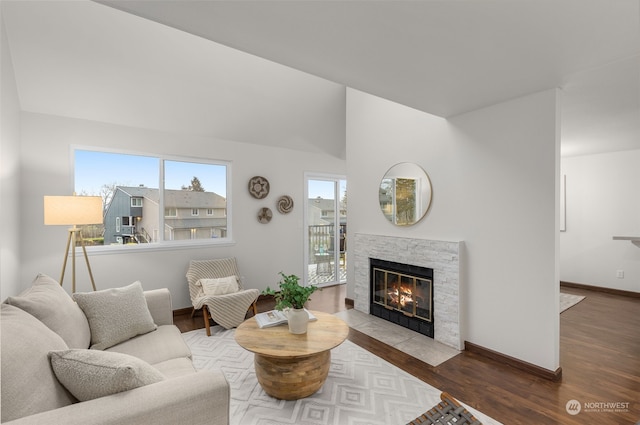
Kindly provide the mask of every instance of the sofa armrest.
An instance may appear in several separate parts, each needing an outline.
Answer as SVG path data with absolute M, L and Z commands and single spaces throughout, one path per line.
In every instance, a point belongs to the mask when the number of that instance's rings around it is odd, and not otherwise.
M 150 290 L 144 292 L 148 307 L 152 317 L 156 325 L 173 325 L 173 315 L 170 291 L 166 288 L 162 289 Z
M 222 372 L 207 370 L 170 379 L 117 394 L 75 404 L 7 422 L 6 425 L 31 425 L 54 424 L 77 425 L 124 425 L 173 425 L 183 423 L 193 425 L 229 425 L 230 388 Z

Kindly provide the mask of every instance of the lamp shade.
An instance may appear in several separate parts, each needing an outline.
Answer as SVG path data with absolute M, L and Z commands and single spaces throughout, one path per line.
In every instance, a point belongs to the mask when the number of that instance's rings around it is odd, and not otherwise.
M 77 225 L 98 224 L 103 222 L 102 205 L 102 198 L 98 196 L 44 196 L 44 225 Z

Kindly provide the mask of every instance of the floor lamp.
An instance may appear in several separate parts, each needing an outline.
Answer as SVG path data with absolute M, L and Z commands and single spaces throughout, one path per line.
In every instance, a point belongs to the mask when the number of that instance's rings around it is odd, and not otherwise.
M 69 225 L 74 226 L 68 229 L 68 235 L 61 275 L 59 282 L 62 287 L 69 253 L 71 249 L 72 267 L 72 293 L 76 292 L 76 269 L 75 264 L 76 260 L 75 249 L 77 240 L 81 244 L 92 285 L 94 292 L 96 288 L 89 261 L 81 229 L 77 225 L 98 224 L 103 222 L 102 205 L 102 198 L 98 196 L 44 196 L 44 225 Z

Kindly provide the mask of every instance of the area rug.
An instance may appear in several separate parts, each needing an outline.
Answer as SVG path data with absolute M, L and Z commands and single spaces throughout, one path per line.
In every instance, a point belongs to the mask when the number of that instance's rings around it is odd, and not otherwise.
M 256 379 L 252 353 L 239 346 L 234 340 L 234 331 L 215 326 L 211 328 L 211 337 L 207 337 L 204 329 L 184 333 L 183 337 L 193 353 L 194 366 L 198 369 L 217 369 L 223 371 L 231 387 L 231 400 L 230 405 L 231 425 L 282 425 L 286 424 L 309 425 L 398 425 L 406 424 L 438 403 L 441 391 L 429 385 L 347 340 L 333 350 L 329 375 L 323 387 L 311 397 L 295 401 L 284 401 L 275 399 L 265 394 Z M 484 425 L 500 425 L 497 421 L 470 407 L 466 406 Z
M 572 294 L 560 293 L 560 313 L 561 313 L 574 306 L 580 302 L 585 299 L 585 296 L 574 295 Z

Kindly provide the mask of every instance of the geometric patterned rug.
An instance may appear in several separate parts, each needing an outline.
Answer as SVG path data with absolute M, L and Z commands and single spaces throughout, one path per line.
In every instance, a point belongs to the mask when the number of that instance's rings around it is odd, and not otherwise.
M 585 296 L 574 295 L 572 294 L 560 293 L 560 313 L 561 313 L 574 306 L 580 302 L 585 299 Z
M 285 424 L 308 425 L 400 425 L 408 423 L 438 403 L 442 392 L 347 340 L 331 351 L 331 365 L 328 378 L 322 388 L 311 396 L 300 400 L 290 401 L 277 400 L 265 394 L 256 379 L 252 353 L 242 348 L 235 342 L 233 329 L 227 330 L 215 325 L 211 330 L 211 337 L 207 337 L 204 329 L 183 333 L 183 337 L 192 352 L 195 369 L 218 369 L 223 371 L 231 387 L 230 425 L 281 425 Z M 465 405 L 484 425 L 500 425 L 500 423 L 476 410 Z

